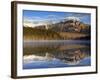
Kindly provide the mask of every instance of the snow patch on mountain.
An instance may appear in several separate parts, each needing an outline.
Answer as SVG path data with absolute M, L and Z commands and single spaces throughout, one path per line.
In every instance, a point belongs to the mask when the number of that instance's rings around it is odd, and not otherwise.
M 68 18 L 67 16 L 67 20 L 69 20 L 80 21 L 80 18 L 78 17 L 73 16 L 69 16 Z

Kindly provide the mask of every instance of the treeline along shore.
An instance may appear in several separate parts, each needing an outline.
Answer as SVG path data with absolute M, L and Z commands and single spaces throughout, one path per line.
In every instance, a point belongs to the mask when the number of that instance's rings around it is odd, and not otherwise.
M 48 30 L 44 29 L 39 29 L 28 27 L 23 27 L 23 32 L 24 40 L 64 40 L 69 39 L 67 40 L 72 39 L 82 39 L 87 38 L 88 40 L 89 36 L 90 35 L 86 34 L 77 32 L 56 32 L 49 29 Z

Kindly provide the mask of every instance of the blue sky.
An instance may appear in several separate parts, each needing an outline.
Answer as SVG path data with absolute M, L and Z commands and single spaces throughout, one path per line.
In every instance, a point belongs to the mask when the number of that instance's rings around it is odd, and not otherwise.
M 23 16 L 24 22 L 30 22 L 31 24 L 31 22 L 35 24 L 35 23 L 39 23 L 45 21 L 59 22 L 60 21 L 64 19 L 66 19 L 70 17 L 73 17 L 78 19 L 82 22 L 87 23 L 85 24 L 90 24 L 91 22 L 91 14 L 87 13 L 81 13 L 67 12 L 59 12 L 45 11 L 41 11 L 27 10 L 23 10 Z

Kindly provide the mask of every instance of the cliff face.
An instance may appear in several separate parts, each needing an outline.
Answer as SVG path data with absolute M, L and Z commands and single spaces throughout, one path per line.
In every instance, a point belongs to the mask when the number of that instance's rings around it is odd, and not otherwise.
M 81 32 L 85 33 L 90 32 L 90 28 L 89 25 L 87 25 L 78 21 L 68 21 L 60 23 L 59 23 L 55 25 L 55 27 L 58 26 L 60 31 L 65 32 Z
M 57 32 L 78 32 L 89 33 L 90 31 L 90 25 L 89 24 L 85 24 L 79 21 L 71 20 L 65 20 L 65 21 L 53 24 L 51 24 L 44 26 L 46 25 L 41 26 L 37 26 L 34 28 L 40 29 L 50 29 Z M 46 28 L 46 27 L 47 27 L 48 28 Z

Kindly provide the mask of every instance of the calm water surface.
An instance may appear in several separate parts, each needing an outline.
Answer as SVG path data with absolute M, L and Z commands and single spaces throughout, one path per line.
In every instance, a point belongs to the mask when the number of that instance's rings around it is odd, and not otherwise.
M 23 58 L 23 69 L 34 69 L 38 68 L 36 69 L 43 68 L 53 68 L 68 67 L 83 66 L 90 66 L 91 64 L 91 58 L 90 41 L 86 40 L 88 41 L 72 40 L 60 40 L 62 41 L 51 40 L 53 41 L 49 40 L 50 41 L 46 40 L 44 41 L 24 41 Z

